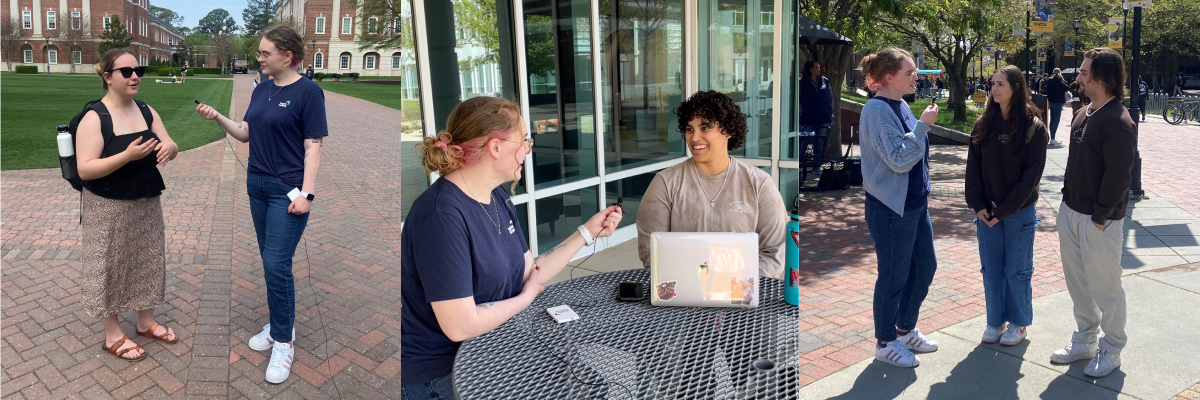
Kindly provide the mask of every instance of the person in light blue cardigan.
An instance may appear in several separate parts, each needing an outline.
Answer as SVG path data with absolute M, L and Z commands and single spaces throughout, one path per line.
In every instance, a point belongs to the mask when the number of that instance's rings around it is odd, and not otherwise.
M 938 350 L 938 344 L 924 336 L 916 326 L 920 307 L 927 294 L 936 269 L 932 228 L 928 210 L 928 195 L 930 191 L 928 137 L 929 126 L 936 122 L 938 107 L 934 102 L 923 112 L 919 121 L 901 97 L 916 92 L 916 66 L 910 53 L 898 48 L 886 48 L 862 59 L 861 66 L 871 89 L 877 94 L 864 105 L 861 117 L 862 172 L 866 194 L 865 217 L 875 245 L 878 272 L 873 302 L 877 360 L 901 367 L 916 367 L 920 360 L 913 352 L 930 352 Z

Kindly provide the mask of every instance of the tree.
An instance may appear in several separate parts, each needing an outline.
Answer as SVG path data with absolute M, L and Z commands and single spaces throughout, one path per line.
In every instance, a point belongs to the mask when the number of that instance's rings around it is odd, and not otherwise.
M 226 10 L 218 8 L 212 11 L 200 20 L 196 30 L 208 36 L 213 37 L 223 34 L 227 34 L 236 33 L 239 29 L 235 21 Z
M 412 48 L 412 35 L 410 30 L 407 35 L 402 35 L 400 30 L 395 28 L 395 24 L 401 20 L 401 4 L 409 0 L 346 0 L 353 7 L 361 11 L 358 15 L 365 16 L 373 16 L 379 19 L 381 28 L 375 33 L 368 33 L 365 28 L 362 34 L 357 35 L 356 43 L 359 51 L 379 50 L 401 48 Z M 459 0 L 455 2 L 456 13 L 462 1 L 468 2 L 473 0 Z M 401 24 L 402 28 L 406 24 Z
M 60 25 L 58 40 L 59 43 L 66 47 L 69 53 L 71 73 L 76 73 L 76 67 L 74 61 L 74 51 L 78 51 L 82 54 L 84 46 L 90 46 L 91 41 L 91 34 L 90 19 L 88 15 L 82 15 L 80 19 L 78 29 L 74 25 L 74 20 L 69 23 Z
M 215 55 L 222 69 L 229 67 L 232 58 L 241 53 L 240 42 L 238 36 L 230 34 L 221 34 L 212 37 L 209 44 L 211 49 L 207 54 Z
M 824 67 L 823 72 L 831 83 L 835 110 L 839 107 L 842 89 L 846 72 L 855 68 L 850 62 L 856 48 L 860 48 L 864 51 L 874 51 L 878 48 L 864 46 L 864 43 L 877 42 L 885 32 L 878 22 L 877 16 L 887 13 L 899 13 L 902 0 L 864 0 L 850 1 L 800 0 L 797 12 L 839 33 L 854 41 L 855 45 L 851 46 L 839 45 L 803 45 L 798 51 L 808 59 L 815 59 Z M 835 112 L 828 141 L 826 154 L 841 154 L 841 113 Z
M 21 30 L 21 22 L 18 17 L 14 16 L 0 21 L 0 39 L 4 54 L 7 60 L 9 73 L 13 71 L 13 60 L 20 52 L 20 47 L 22 35 Z
M 130 46 L 132 42 L 132 37 L 128 35 L 126 28 L 122 22 L 119 15 L 111 15 L 110 22 L 100 37 L 101 42 L 98 47 L 98 55 L 102 55 L 109 50 L 115 48 L 126 48 Z
M 1020 9 L 1021 0 L 916 0 L 906 3 L 899 12 L 881 20 L 882 25 L 920 44 L 927 54 L 938 60 L 946 68 L 942 73 L 950 78 L 947 82 L 950 89 L 948 103 L 954 122 L 967 122 L 966 105 L 967 78 L 972 60 L 977 58 L 983 46 L 1003 29 L 1009 29 L 1010 24 L 1001 24 L 1005 14 L 1014 15 L 1011 11 Z
M 184 19 L 183 17 L 171 10 L 153 5 L 149 5 L 149 13 L 160 21 L 170 26 L 175 27 L 183 23 Z
M 461 0 L 455 3 L 455 25 L 462 28 L 464 33 L 459 47 L 476 46 L 484 50 L 482 55 L 466 58 L 460 61 L 464 70 L 471 69 L 488 64 L 499 64 L 500 38 L 498 28 L 496 7 L 494 0 Z
M 274 22 L 275 18 L 274 7 L 275 1 L 271 0 L 247 0 L 247 6 L 242 13 L 244 24 L 244 33 L 249 36 L 259 36 L 263 30 Z

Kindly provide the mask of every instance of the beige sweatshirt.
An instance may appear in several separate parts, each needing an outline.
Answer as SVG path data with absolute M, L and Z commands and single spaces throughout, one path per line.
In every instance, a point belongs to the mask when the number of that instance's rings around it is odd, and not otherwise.
M 691 158 L 684 162 L 661 171 L 654 177 L 641 202 L 637 218 L 639 254 L 644 266 L 649 269 L 651 257 L 650 234 L 657 232 L 711 232 L 758 233 L 760 250 L 759 265 L 760 275 L 779 279 L 782 275 L 787 216 L 782 196 L 769 174 L 757 168 L 734 159 L 727 170 L 715 176 L 709 176 L 700 172 Z M 710 207 L 711 198 L 715 198 L 715 206 Z M 725 188 L 720 188 L 729 173 Z

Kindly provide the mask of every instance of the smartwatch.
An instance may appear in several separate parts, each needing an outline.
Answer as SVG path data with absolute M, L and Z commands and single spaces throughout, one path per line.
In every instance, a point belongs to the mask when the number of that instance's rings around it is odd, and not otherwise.
M 312 194 L 301 191 L 299 192 L 301 196 L 306 198 L 310 202 L 314 200 L 315 196 Z

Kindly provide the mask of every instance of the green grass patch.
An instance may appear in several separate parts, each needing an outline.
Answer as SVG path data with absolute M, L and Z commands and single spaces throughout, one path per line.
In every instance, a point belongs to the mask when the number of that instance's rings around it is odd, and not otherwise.
M 70 75 L 66 74 L 42 75 L 21 75 L 4 73 L 0 87 L 0 169 L 7 170 L 59 167 L 55 138 L 57 126 L 66 124 L 89 101 L 103 97 L 100 79 L 94 75 Z M 233 81 L 226 80 L 191 80 L 185 84 L 155 84 L 153 78 L 148 77 L 143 79 L 137 98 L 154 108 L 160 116 L 169 134 L 182 151 L 197 147 L 222 138 L 224 134 L 216 124 L 196 115 L 194 99 L 211 105 L 224 114 L 228 113 Z
M 359 82 L 343 81 L 333 82 L 326 80 L 317 84 L 326 90 L 372 102 L 401 111 L 402 121 L 414 121 L 420 119 L 419 101 L 414 99 L 402 99 L 400 85 L 375 84 Z
M 953 118 L 953 113 L 947 106 L 945 98 L 939 102 L 939 110 L 937 122 L 935 125 L 969 134 L 974 124 L 982 110 L 976 109 L 972 104 L 968 104 L 966 112 L 968 122 L 952 122 Z M 931 100 L 918 100 L 908 105 L 915 116 L 919 117 L 924 110 L 931 102 Z M 864 97 L 842 93 L 842 97 L 848 99 L 864 104 L 868 99 Z

